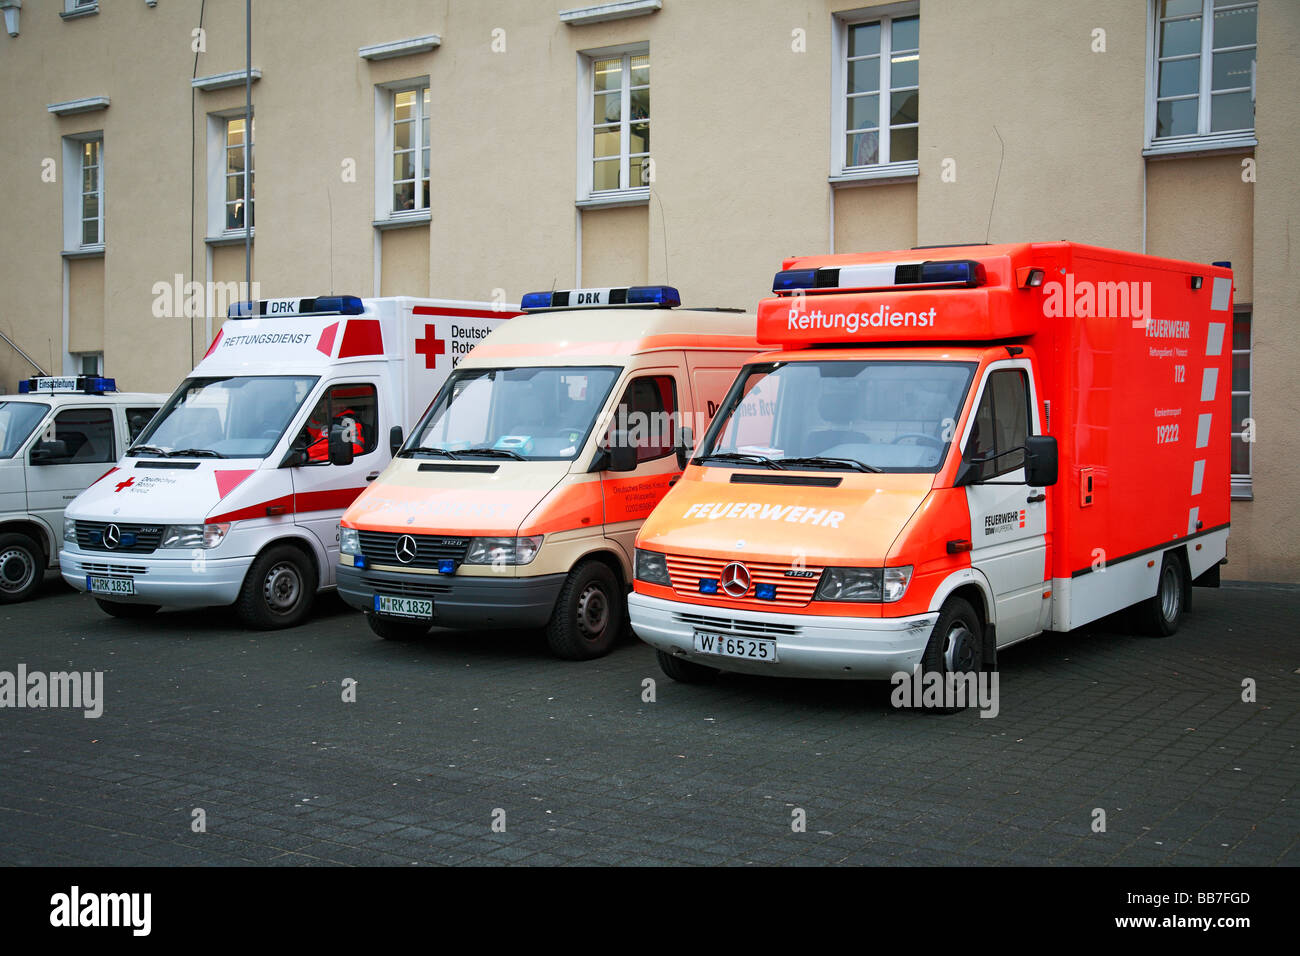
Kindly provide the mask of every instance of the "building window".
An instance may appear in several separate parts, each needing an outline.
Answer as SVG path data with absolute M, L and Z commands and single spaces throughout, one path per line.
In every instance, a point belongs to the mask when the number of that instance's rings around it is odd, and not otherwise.
M 223 123 L 224 131 L 224 230 L 244 232 L 245 226 L 245 213 L 247 210 L 247 227 L 253 228 L 255 213 L 254 159 L 255 118 L 250 121 L 244 116 L 225 119 Z M 245 182 L 244 168 L 246 155 L 248 164 L 247 187 L 249 196 L 245 196 Z M 247 147 L 245 152 L 245 125 L 249 128 Z
M 893 167 L 896 173 L 914 172 L 918 156 L 919 56 L 919 17 L 915 13 L 862 20 L 836 20 L 839 49 L 835 109 L 835 171 L 841 175 L 877 172 L 883 167 Z M 909 164 L 911 168 L 899 168 L 897 164 Z
M 642 45 L 585 53 L 580 59 L 579 173 L 578 182 L 579 202 L 597 204 L 622 201 L 645 201 L 653 177 L 650 153 L 650 67 L 648 47 Z
M 81 221 L 81 246 L 101 245 L 104 241 L 102 157 L 103 149 L 102 139 L 91 139 L 80 143 L 81 187 L 80 211 Z
M 1255 430 L 1250 427 L 1251 413 L 1251 308 L 1247 306 L 1237 310 L 1234 315 L 1232 334 L 1232 367 L 1231 480 L 1233 497 L 1252 498 L 1252 455 Z
M 1233 0 L 1153 0 L 1151 99 L 1148 140 L 1151 145 L 1159 141 L 1194 143 L 1191 139 L 1254 138 L 1257 2 Z
M 63 9 L 61 16 L 66 19 L 82 15 L 90 14 L 98 12 L 98 0 L 63 0 Z
M 429 163 L 430 159 L 430 88 L 424 87 L 397 91 L 392 94 L 392 212 L 397 213 L 428 209 L 430 197 Z
M 95 377 L 102 375 L 103 367 L 103 358 L 101 352 L 90 352 L 86 353 L 73 353 L 72 357 L 74 361 L 77 375 Z

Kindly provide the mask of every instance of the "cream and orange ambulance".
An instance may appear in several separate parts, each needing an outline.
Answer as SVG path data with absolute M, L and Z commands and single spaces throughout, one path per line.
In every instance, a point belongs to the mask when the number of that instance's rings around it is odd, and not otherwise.
M 680 297 L 672 287 L 648 286 L 536 293 L 524 297 L 521 307 L 526 313 L 492 332 L 459 364 L 385 472 L 343 514 L 338 589 L 345 601 L 364 612 L 374 632 L 390 640 L 420 636 L 433 625 L 455 628 L 546 627 L 552 650 L 570 660 L 604 655 L 624 629 L 634 540 L 641 523 L 680 474 L 686 445 L 705 427 L 740 369 L 758 351 L 752 313 L 678 308 Z
M 742 371 L 680 481 L 647 520 L 637 540 L 635 593 L 628 598 L 632 627 L 658 654 L 664 672 L 683 681 L 710 679 L 720 670 L 830 678 L 869 678 L 991 670 L 998 650 L 1048 630 L 1067 631 L 1135 604 L 1153 633 L 1172 634 L 1196 584 L 1216 585 L 1228 538 L 1232 276 L 1227 264 L 1203 265 L 1053 241 L 789 259 L 758 311 L 758 339 L 772 349 Z

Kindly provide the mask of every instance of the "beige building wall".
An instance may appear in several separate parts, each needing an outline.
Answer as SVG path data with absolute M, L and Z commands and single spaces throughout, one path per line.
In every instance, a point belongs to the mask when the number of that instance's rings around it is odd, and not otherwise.
M 1240 299 L 1254 306 L 1255 498 L 1235 503 L 1230 576 L 1297 581 L 1296 379 L 1294 222 L 1300 209 L 1300 110 L 1293 95 L 1300 72 L 1300 3 L 1263 0 L 1260 11 L 1258 149 L 1217 156 L 1143 160 L 1148 8 L 1141 0 L 1044 3 L 1039 0 L 921 0 L 921 107 L 919 175 L 899 182 L 831 186 L 834 15 L 898 8 L 865 0 L 666 0 L 655 14 L 572 28 L 558 19 L 570 0 L 397 0 L 361 6 L 342 0 L 316 0 L 311 5 L 253 4 L 256 212 L 253 275 L 262 296 L 383 293 L 478 299 L 574 285 L 672 283 L 687 303 L 753 308 L 785 256 L 967 242 L 1065 238 L 1200 260 L 1232 259 Z M 105 368 L 126 388 L 169 390 L 203 352 L 223 315 L 154 314 L 159 283 L 243 280 L 244 245 L 208 242 L 209 115 L 242 109 L 243 87 L 192 93 L 189 78 L 243 69 L 243 4 L 207 2 L 202 52 L 193 50 L 201 0 L 168 0 L 155 6 L 104 0 L 97 15 L 63 21 L 54 2 L 24 4 L 20 37 L 0 36 L 0 123 L 1 280 L 7 292 L 0 328 L 50 372 L 63 372 L 65 351 L 103 347 Z M 651 63 L 651 148 L 656 173 L 648 201 L 622 208 L 577 209 L 581 53 L 648 43 Z M 398 229 L 376 230 L 377 86 L 428 77 L 432 104 L 430 221 Z M 106 251 L 100 258 L 64 258 L 62 137 L 95 130 L 105 135 Z M 432 34 L 442 41 L 431 51 L 368 62 L 358 47 Z M 45 104 L 102 94 L 110 108 L 60 119 Z M 32 369 L 0 342 L 0 388 L 11 390 Z M 1241 160 L 1258 159 L 1258 183 L 1241 180 Z M 54 159 L 58 181 L 44 182 L 46 158 Z

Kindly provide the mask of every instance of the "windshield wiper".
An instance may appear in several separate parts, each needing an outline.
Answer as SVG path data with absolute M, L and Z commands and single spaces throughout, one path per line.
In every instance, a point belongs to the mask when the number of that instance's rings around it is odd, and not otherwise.
M 133 446 L 127 450 L 126 455 L 132 456 L 138 453 L 152 453 L 166 457 L 169 454 L 167 450 L 153 445 L 142 444 Z
M 226 456 L 211 449 L 193 448 L 188 448 L 170 451 L 166 453 L 167 457 L 204 457 L 225 458 Z
M 459 456 L 445 449 L 425 446 L 416 446 L 414 447 L 401 449 L 398 453 L 397 457 L 411 457 L 422 454 L 433 455 L 441 455 L 454 460 L 458 460 Z
M 775 460 L 761 455 L 740 453 L 713 453 L 695 457 L 694 462 L 703 462 L 712 460 L 759 464 L 769 469 L 784 470 L 784 466 Z
M 526 457 L 510 449 L 485 448 L 475 448 L 465 449 L 460 452 L 461 456 L 474 455 L 496 457 L 504 457 L 520 461 L 528 461 Z
M 854 459 L 848 458 L 821 456 L 785 458 L 779 460 L 784 464 L 798 466 L 817 467 L 821 466 L 825 467 L 846 466 L 855 471 L 874 473 L 880 473 L 881 469 Z

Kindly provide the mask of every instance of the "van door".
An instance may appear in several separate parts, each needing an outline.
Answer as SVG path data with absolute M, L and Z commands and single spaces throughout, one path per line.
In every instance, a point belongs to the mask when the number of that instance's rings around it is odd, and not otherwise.
M 703 360 L 708 364 L 697 364 L 689 354 L 687 358 L 694 398 L 693 415 L 683 418 L 682 424 L 692 428 L 694 441 L 698 443 L 724 400 L 739 371 L 739 363 L 724 367 L 713 361 Z
M 46 522 L 55 532 L 56 542 L 61 536 L 63 509 L 79 494 L 106 473 L 118 459 L 118 438 L 113 409 L 109 404 L 89 406 L 64 406 L 58 409 L 31 443 L 27 453 L 27 498 L 29 511 Z
M 291 446 L 304 452 L 306 462 L 292 469 L 295 523 L 309 530 L 317 539 L 326 552 L 327 560 L 322 578 L 325 586 L 333 585 L 339 550 L 339 521 L 341 514 L 380 472 L 388 460 L 386 439 L 381 439 L 378 405 L 378 384 L 374 379 L 359 378 L 329 385 L 323 392 Z M 354 457 L 352 464 L 344 466 L 330 464 L 328 450 L 329 429 L 340 424 L 352 441 Z
M 645 519 L 680 475 L 676 455 L 677 434 L 681 411 L 679 397 L 690 393 L 684 386 L 684 369 L 680 366 L 637 370 L 627 382 L 611 423 L 611 431 L 619 428 L 628 432 L 628 441 L 637 448 L 637 468 L 631 472 L 601 472 L 606 534 L 620 545 L 630 561 L 636 535 Z
M 1045 490 L 1026 485 L 1023 447 L 1027 434 L 1039 434 L 1029 364 L 1021 362 L 992 365 L 986 372 L 963 445 L 963 458 L 977 469 L 975 481 L 965 487 L 971 524 L 972 565 L 984 574 L 993 590 L 996 605 L 997 643 L 1001 646 L 1035 634 L 1042 630 L 1044 595 L 1046 589 L 1047 516 Z

